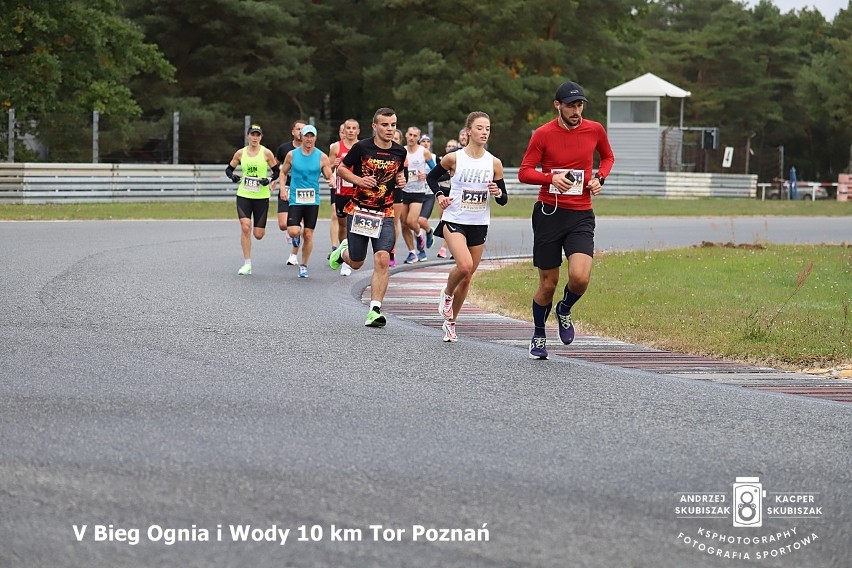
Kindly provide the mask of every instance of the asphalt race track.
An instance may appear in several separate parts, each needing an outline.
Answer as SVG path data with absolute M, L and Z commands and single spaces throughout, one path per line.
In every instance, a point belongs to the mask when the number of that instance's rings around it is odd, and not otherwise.
M 782 566 L 849 567 L 852 549 L 852 406 L 572 361 L 530 361 L 523 349 L 473 340 L 444 345 L 437 331 L 392 317 L 384 330 L 364 328 L 365 307 L 356 299 L 369 281 L 369 266 L 345 279 L 326 267 L 327 224 L 320 224 L 309 279 L 298 279 L 276 226 L 254 248 L 252 277 L 236 276 L 241 261 L 237 221 L 0 222 L 0 500 L 0 567 L 232 566 L 237 567 L 585 567 Z M 598 219 L 598 248 L 661 248 L 701 242 L 851 242 L 850 218 L 620 219 Z M 529 253 L 531 240 L 529 220 L 496 220 L 490 232 L 487 255 Z M 747 496 L 733 485 L 744 475 L 767 494 L 757 497 L 762 526 L 732 526 Z

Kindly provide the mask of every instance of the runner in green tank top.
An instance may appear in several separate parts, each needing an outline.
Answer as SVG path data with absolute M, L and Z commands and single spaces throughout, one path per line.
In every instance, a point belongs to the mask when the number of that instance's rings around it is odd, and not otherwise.
M 255 239 L 259 240 L 264 237 L 270 198 L 270 183 L 279 177 L 280 167 L 272 151 L 261 145 L 262 130 L 258 124 L 252 124 L 248 131 L 248 145 L 235 152 L 224 173 L 233 181 L 239 184 L 236 197 L 237 211 L 241 227 L 241 244 L 244 260 L 243 266 L 239 269 L 238 274 L 247 275 L 252 274 L 251 255 L 251 245 L 252 225 Z M 241 167 L 242 175 L 235 173 L 236 165 Z

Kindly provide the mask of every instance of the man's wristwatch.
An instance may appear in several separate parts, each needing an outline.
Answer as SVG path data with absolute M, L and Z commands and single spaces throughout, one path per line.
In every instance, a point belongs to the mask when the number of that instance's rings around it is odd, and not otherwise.
M 598 174 L 594 176 L 599 182 L 601 186 L 603 186 L 605 182 L 605 177 L 599 174 Z

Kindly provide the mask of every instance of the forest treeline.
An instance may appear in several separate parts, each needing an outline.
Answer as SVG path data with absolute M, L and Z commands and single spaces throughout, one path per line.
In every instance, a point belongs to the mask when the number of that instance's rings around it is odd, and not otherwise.
M 397 109 L 401 127 L 432 125 L 437 144 L 456 134 L 470 110 L 489 112 L 493 127 L 491 149 L 509 165 L 518 164 L 532 129 L 553 116 L 552 99 L 557 85 L 568 78 L 583 84 L 590 100 L 586 116 L 606 123 L 606 90 L 650 71 L 693 94 L 685 103 L 684 125 L 718 126 L 722 144 L 759 150 L 783 146 L 787 162 L 797 164 L 800 178 L 830 179 L 848 167 L 852 142 L 852 2 L 830 22 L 816 9 L 784 13 L 766 0 L 754 6 L 731 0 L 489 0 L 196 0 L 192 3 L 161 0 L 8 0 L 0 13 L 0 104 L 15 109 L 18 137 L 34 133 L 47 149 L 49 161 L 86 161 L 91 158 L 92 109 L 100 112 L 101 152 L 119 161 L 133 159 L 131 150 L 161 139 L 167 146 L 174 112 L 180 112 L 180 158 L 185 163 L 222 163 L 242 141 L 244 115 L 264 125 L 266 145 L 274 147 L 287 139 L 293 119 L 313 117 L 326 144 L 334 140 L 339 122 L 352 116 L 360 120 L 366 136 L 373 110 L 382 105 Z M 680 101 L 664 100 L 662 124 L 679 124 Z M 16 161 L 37 158 L 17 144 Z

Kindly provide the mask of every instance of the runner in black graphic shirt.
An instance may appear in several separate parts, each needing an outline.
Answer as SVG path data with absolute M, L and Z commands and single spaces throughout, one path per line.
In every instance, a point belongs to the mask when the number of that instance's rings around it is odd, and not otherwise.
M 371 303 L 365 325 L 369 327 L 383 327 L 387 320 L 381 313 L 381 304 L 387 288 L 389 276 L 389 254 L 395 243 L 393 220 L 394 190 L 404 187 L 407 175 L 404 166 L 407 155 L 405 148 L 393 141 L 397 120 L 395 110 L 388 108 L 379 108 L 374 115 L 372 127 L 376 134 L 371 138 L 359 141 L 350 150 L 338 168 L 337 175 L 355 186 L 355 191 L 350 202 L 343 211 L 347 214 L 347 237 L 332 254 L 329 261 L 331 267 L 337 271 L 344 261 L 355 270 L 360 269 L 366 259 L 368 244 L 372 244 L 374 263 L 374 272 L 371 283 Z

